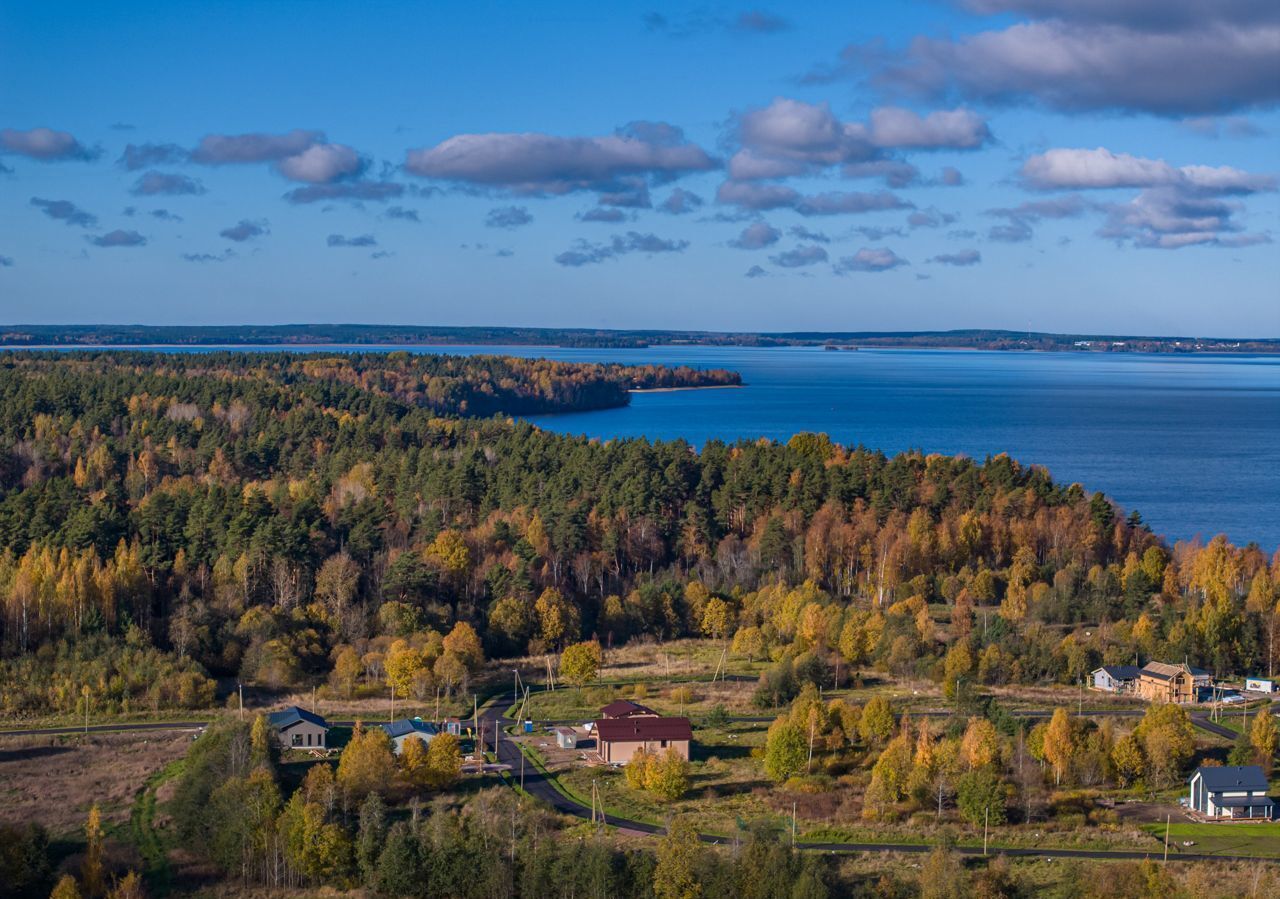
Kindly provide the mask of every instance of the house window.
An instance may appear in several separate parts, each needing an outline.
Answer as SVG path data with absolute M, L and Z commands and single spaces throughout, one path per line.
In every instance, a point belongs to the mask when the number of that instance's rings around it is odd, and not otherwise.
M 296 733 L 292 735 L 291 746 L 298 747 L 302 746 L 302 735 Z
M 668 747 L 668 743 L 665 739 L 660 742 L 660 747 L 664 749 Z
M 312 734 L 308 733 L 306 736 L 306 744 L 309 748 L 312 744 Z

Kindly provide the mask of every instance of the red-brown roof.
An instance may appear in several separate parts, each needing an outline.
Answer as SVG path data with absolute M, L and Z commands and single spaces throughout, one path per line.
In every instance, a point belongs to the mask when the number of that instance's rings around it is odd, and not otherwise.
M 601 709 L 602 718 L 618 718 L 639 715 L 657 716 L 657 712 L 643 705 L 629 700 L 621 699 L 612 702 Z
M 690 722 L 687 718 L 635 717 L 631 718 L 609 718 L 594 722 L 599 741 L 613 743 L 623 742 L 684 741 L 693 739 Z

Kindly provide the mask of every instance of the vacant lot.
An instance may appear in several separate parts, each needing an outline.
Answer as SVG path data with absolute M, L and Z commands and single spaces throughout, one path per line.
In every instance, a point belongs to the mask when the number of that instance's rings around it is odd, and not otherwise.
M 0 738 L 0 823 L 37 822 L 47 827 L 54 836 L 72 833 L 82 828 L 90 806 L 97 801 L 107 824 L 127 825 L 134 796 L 151 774 L 185 753 L 191 742 L 190 733 L 151 733 L 143 734 L 99 734 L 33 738 Z

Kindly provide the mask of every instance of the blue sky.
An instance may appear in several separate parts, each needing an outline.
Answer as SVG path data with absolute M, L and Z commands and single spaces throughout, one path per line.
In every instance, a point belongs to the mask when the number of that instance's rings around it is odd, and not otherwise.
M 0 8 L 0 322 L 214 323 L 327 321 L 782 330 L 982 327 L 1280 337 L 1280 5 L 1260 0 L 975 0 L 760 6 L 567 3 L 503 4 L 276 2 L 57 3 L 12 1 Z

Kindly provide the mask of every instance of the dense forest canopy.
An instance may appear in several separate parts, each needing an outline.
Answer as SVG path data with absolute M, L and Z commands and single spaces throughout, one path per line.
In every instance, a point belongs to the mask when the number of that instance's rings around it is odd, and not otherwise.
M 814 679 L 834 660 L 939 678 L 954 650 L 962 646 L 975 678 L 988 683 L 1078 679 L 1096 663 L 1183 657 L 1221 673 L 1266 670 L 1275 659 L 1279 560 L 1224 541 L 1170 547 L 1103 497 L 1001 455 L 985 460 L 841 447 L 821 435 L 703 446 L 633 439 L 599 442 L 548 433 L 494 414 L 586 408 L 625 399 L 627 387 L 735 383 L 732 373 L 584 365 L 493 357 L 359 354 L 75 352 L 11 354 L 0 360 L 0 617 L 0 709 L 72 708 L 72 683 L 89 667 L 115 706 L 196 704 L 207 694 L 187 673 L 229 674 L 278 685 L 382 675 L 390 656 L 411 647 L 419 663 L 402 683 L 418 695 L 461 683 L 484 655 L 551 651 L 593 634 L 605 643 L 706 634 L 804 665 Z M 164 696 L 126 676 L 130 658 L 168 681 Z

